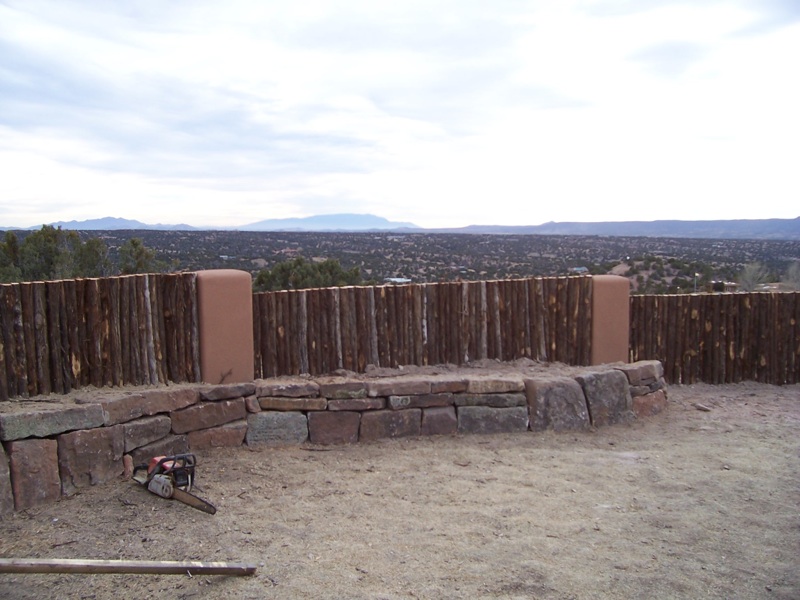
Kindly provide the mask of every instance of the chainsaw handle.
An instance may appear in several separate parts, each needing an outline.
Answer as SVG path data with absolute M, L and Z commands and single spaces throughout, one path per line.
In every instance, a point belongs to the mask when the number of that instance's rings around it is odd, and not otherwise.
M 196 463 L 196 459 L 194 455 L 189 453 L 160 457 L 156 464 L 148 467 L 149 473 L 154 474 L 161 473 L 168 474 L 173 471 L 179 469 L 187 469 L 192 470 Z

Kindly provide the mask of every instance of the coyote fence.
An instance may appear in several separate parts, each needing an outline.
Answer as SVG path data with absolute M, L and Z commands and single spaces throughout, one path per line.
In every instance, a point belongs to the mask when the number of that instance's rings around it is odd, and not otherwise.
M 299 373 L 322 374 L 341 369 L 364 372 L 368 365 L 391 367 L 406 365 L 460 364 L 479 359 L 513 360 L 521 358 L 581 365 L 589 364 L 591 353 L 591 312 L 592 278 L 588 276 L 486 281 L 330 288 L 256 293 L 253 299 L 254 321 L 255 373 L 257 378 Z
M 592 276 L 352 287 L 253 293 L 254 374 L 256 378 L 307 373 L 316 376 L 340 369 L 363 372 L 370 366 L 457 364 L 483 359 L 510 361 L 521 358 L 578 365 L 590 365 L 592 353 L 592 321 L 603 315 L 592 315 Z M 0 399 L 67 393 L 77 388 L 201 381 L 196 273 L 182 273 L 8 284 L 0 284 Z M 800 382 L 800 292 L 634 296 L 630 297 L 630 360 L 661 359 L 669 383 L 731 383 L 747 380 L 780 385 Z
M 0 400 L 53 393 L 64 394 L 78 388 L 200 381 L 196 291 L 196 273 L 135 275 L 108 278 L 0 284 Z
M 800 383 L 800 292 L 772 293 L 747 293 L 632 296 L 630 316 L 630 360 L 657 359 L 663 361 L 666 379 L 671 383 L 689 384 L 699 382 L 714 384 L 733 383 L 747 380 L 778 385 Z

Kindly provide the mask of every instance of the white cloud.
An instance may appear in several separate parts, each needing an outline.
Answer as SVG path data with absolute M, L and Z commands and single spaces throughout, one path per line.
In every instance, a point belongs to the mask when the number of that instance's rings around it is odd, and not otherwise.
M 589 220 L 795 217 L 800 185 L 791 170 L 798 160 L 798 92 L 791 76 L 800 48 L 800 13 L 784 2 L 635 2 L 326 2 L 283 3 L 236 0 L 232 2 L 111 3 L 28 0 L 0 3 L 0 154 L 5 174 L 0 180 L 0 224 L 25 226 L 45 222 L 112 215 L 148 221 L 233 225 L 274 217 L 303 216 L 323 212 L 368 212 L 425 226 L 460 226 L 472 223 L 533 224 L 546 221 Z

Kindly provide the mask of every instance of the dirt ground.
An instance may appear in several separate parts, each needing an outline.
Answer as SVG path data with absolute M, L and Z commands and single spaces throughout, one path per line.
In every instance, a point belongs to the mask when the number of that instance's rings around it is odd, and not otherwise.
M 214 450 L 198 456 L 197 493 L 219 507 L 214 517 L 153 495 L 128 480 L 91 488 L 53 505 L 17 513 L 0 520 L 0 557 L 236 561 L 258 565 L 254 576 L 0 574 L 0 598 L 194 598 L 554 598 L 800 598 L 800 386 L 775 387 L 750 383 L 724 386 L 670 387 L 670 409 L 656 417 L 585 433 L 559 434 L 519 434 L 403 439 L 343 447 Z

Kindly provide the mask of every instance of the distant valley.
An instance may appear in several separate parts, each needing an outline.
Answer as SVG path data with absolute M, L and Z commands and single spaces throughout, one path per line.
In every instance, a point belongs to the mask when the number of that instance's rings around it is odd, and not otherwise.
M 81 238 L 98 237 L 107 245 L 111 259 L 116 261 L 120 247 L 131 238 L 139 238 L 171 271 L 191 271 L 223 268 L 244 270 L 256 275 L 261 269 L 271 269 L 280 263 L 301 257 L 310 261 L 337 260 L 345 270 L 358 267 L 367 282 L 382 283 L 388 279 L 407 280 L 417 283 L 466 280 L 483 280 L 590 273 L 597 274 L 613 273 L 629 277 L 633 291 L 650 293 L 685 292 L 713 281 L 732 281 L 747 263 L 761 263 L 778 279 L 793 261 L 800 261 L 800 240 L 755 240 L 575 235 L 558 235 L 447 233 L 373 231 L 369 232 L 274 232 L 222 231 L 106 230 L 78 232 Z

